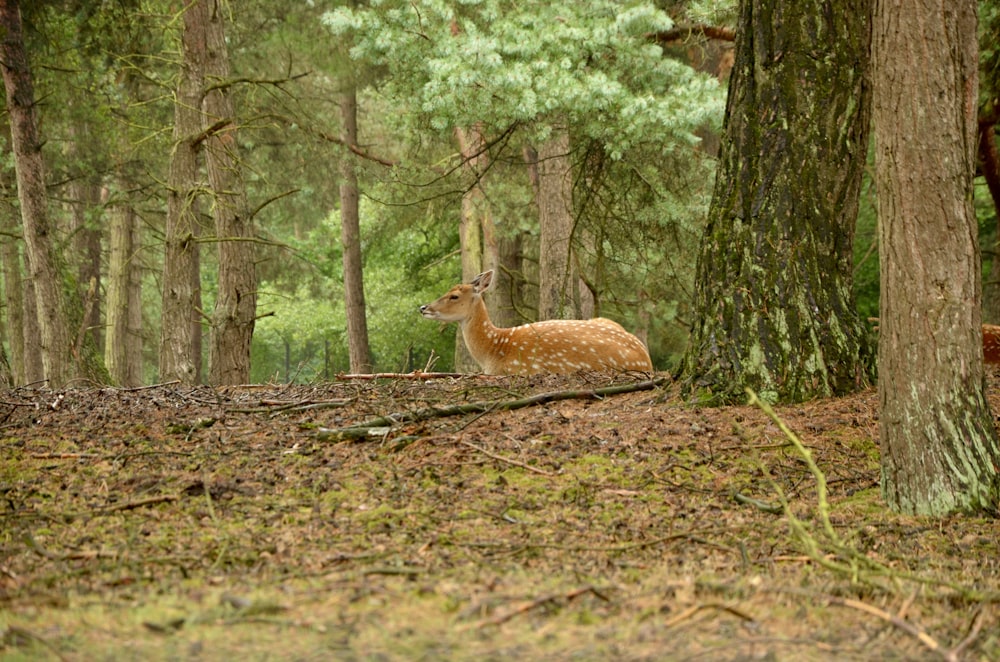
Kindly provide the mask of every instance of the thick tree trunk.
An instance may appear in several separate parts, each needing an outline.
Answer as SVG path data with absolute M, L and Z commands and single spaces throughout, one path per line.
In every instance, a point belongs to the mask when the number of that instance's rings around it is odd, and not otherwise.
M 36 297 L 44 371 L 50 386 L 57 387 L 64 385 L 72 375 L 71 349 L 72 345 L 66 308 L 66 300 L 47 207 L 44 168 L 38 131 L 38 121 L 32 80 L 23 40 L 19 4 L 16 0 L 0 0 L 0 23 L 2 50 L 0 61 L 7 97 L 7 109 L 10 119 L 12 144 L 26 248 Z
M 227 81 L 229 74 L 228 54 L 224 33 L 224 8 L 221 0 L 198 0 L 208 5 L 206 32 L 207 53 L 205 78 L 212 83 L 203 101 L 208 135 L 205 143 L 207 167 L 210 185 L 214 195 L 214 212 L 218 245 L 219 274 L 210 345 L 210 380 L 213 385 L 228 385 L 246 383 L 250 380 L 250 351 L 256 316 L 257 288 L 253 225 L 248 204 L 237 142 L 237 120 Z
M 159 378 L 163 381 L 178 380 L 186 385 L 199 381 L 201 364 L 199 274 L 199 245 L 196 240 L 197 228 L 198 155 L 202 128 L 201 102 L 203 93 L 203 69 L 206 56 L 205 29 L 207 22 L 207 6 L 205 2 L 195 2 L 185 11 L 182 38 L 183 59 L 174 104 L 173 149 L 169 165 L 161 316 L 163 321 L 193 319 L 192 324 L 162 323 L 159 348 Z
M 851 392 L 869 384 L 874 363 L 865 328 L 855 310 L 852 289 L 853 234 L 867 149 L 870 100 L 869 47 L 871 0 L 779 0 L 741 0 L 736 59 L 730 85 L 718 173 L 698 263 L 694 324 L 684 364 L 685 392 L 705 402 L 742 402 L 749 387 L 768 400 L 791 402 Z
M 539 295 L 538 320 L 575 318 L 573 283 L 570 255 L 573 230 L 572 199 L 572 182 L 569 156 L 570 142 L 569 131 L 564 127 L 555 127 L 549 139 L 539 146 L 538 153 L 538 178 L 537 201 L 539 212 Z
M 341 169 L 340 199 L 341 209 L 341 235 L 343 250 L 343 271 L 349 354 L 351 373 L 370 373 L 373 369 L 370 352 L 363 281 L 363 259 L 361 247 L 359 212 L 359 187 L 353 158 L 349 153 L 342 156 Z M 358 139 L 356 90 L 353 86 L 341 97 L 342 138 L 346 145 L 356 145 Z
M 976 222 L 971 201 L 976 136 L 977 80 L 976 0 L 902 2 L 898 0 L 876 0 L 874 24 L 876 175 L 880 229 L 881 290 L 879 363 L 880 429 L 883 495 L 891 508 L 905 513 L 942 515 L 957 511 L 995 510 L 1000 502 L 1000 447 L 985 395 L 980 308 L 981 291 Z

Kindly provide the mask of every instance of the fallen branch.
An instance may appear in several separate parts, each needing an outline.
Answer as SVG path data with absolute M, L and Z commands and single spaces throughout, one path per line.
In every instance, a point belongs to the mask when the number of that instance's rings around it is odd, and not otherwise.
M 476 630 L 492 625 L 500 625 L 520 615 L 557 600 L 562 599 L 568 602 L 586 593 L 590 593 L 603 600 L 608 600 L 592 586 L 587 586 L 562 594 L 549 594 L 531 601 L 524 602 L 513 609 L 488 619 L 481 620 L 473 626 Z
M 669 619 L 663 624 L 665 628 L 670 628 L 692 617 L 699 612 L 706 609 L 712 609 L 729 613 L 745 621 L 752 623 L 757 620 L 750 615 L 730 605 L 724 603 L 713 602 L 709 603 L 702 603 L 691 606 Z
M 317 432 L 317 439 L 324 441 L 340 441 L 367 438 L 373 430 L 378 432 L 375 436 L 382 437 L 393 427 L 401 424 L 419 422 L 440 418 L 470 414 L 478 414 L 496 411 L 510 411 L 531 406 L 536 406 L 558 401 L 574 399 L 601 399 L 608 396 L 654 389 L 666 383 L 670 378 L 663 377 L 655 379 L 595 389 L 582 390 L 578 389 L 542 393 L 514 400 L 478 402 L 440 407 L 430 407 L 414 411 L 400 412 L 378 417 L 355 425 L 335 429 L 320 428 Z
M 339 374 L 334 378 L 338 381 L 359 380 L 396 379 L 415 379 L 413 380 L 448 378 L 453 379 L 474 376 L 465 373 L 445 372 L 431 372 L 415 371 L 410 373 L 361 373 Z
M 939 643 L 921 628 L 901 617 L 874 606 L 858 600 L 833 596 L 824 596 L 833 604 L 855 609 L 874 616 L 913 636 L 932 652 L 938 653 L 949 662 L 958 662 L 958 657 L 954 651 L 944 649 Z
M 513 465 L 544 476 L 551 477 L 555 474 L 532 466 L 491 452 L 477 445 L 461 439 L 460 443 L 473 449 L 493 459 Z

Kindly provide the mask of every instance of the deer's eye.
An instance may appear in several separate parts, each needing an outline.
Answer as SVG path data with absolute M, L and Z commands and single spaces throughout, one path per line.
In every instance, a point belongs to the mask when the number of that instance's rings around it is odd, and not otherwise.
M 459 295 L 455 294 L 454 294 L 449 297 L 450 300 L 454 301 L 459 299 Z

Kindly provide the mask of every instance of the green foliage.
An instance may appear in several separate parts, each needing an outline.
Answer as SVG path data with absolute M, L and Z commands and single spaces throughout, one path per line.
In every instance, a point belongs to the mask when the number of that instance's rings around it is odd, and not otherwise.
M 382 229 L 388 208 L 367 201 L 362 206 L 362 235 L 367 237 L 365 283 L 370 343 L 376 368 L 381 371 L 407 371 L 424 367 L 432 352 L 441 358 L 435 369 L 448 370 L 452 364 L 455 340 L 454 327 L 441 334 L 439 326 L 420 317 L 417 307 L 438 297 L 458 279 L 458 260 L 435 260 L 443 252 L 451 252 L 452 235 L 416 224 L 387 232 Z M 259 315 L 253 343 L 252 377 L 256 381 L 310 381 L 349 371 L 342 277 L 336 240 L 339 224 L 339 212 L 331 212 L 316 230 L 297 244 L 294 256 L 286 255 L 282 263 L 299 263 L 290 273 L 308 273 L 308 280 L 277 278 L 263 284 L 259 300 Z
M 665 150 L 698 143 L 695 130 L 719 120 L 722 102 L 715 79 L 698 73 L 685 63 L 663 57 L 662 50 L 648 39 L 648 34 L 671 28 L 672 20 L 649 3 L 594 0 L 587 2 L 512 2 L 501 0 L 461 3 L 427 0 L 418 3 L 386 2 L 361 9 L 338 8 L 323 17 L 335 36 L 354 36 L 352 57 L 389 69 L 383 92 L 394 99 L 413 99 L 412 105 L 436 131 L 485 122 L 488 134 L 515 124 L 536 124 L 538 138 L 544 138 L 550 121 L 566 119 L 581 134 L 600 140 L 615 159 L 634 145 L 657 141 Z

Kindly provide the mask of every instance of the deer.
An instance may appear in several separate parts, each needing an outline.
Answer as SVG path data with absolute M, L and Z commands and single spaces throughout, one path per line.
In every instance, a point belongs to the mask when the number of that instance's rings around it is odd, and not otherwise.
M 586 320 L 547 320 L 506 328 L 496 327 L 490 320 L 483 296 L 493 283 L 494 272 L 490 270 L 476 276 L 470 283 L 456 285 L 436 301 L 419 307 L 423 317 L 444 322 L 458 322 L 470 353 L 486 375 L 530 375 L 544 373 L 568 374 L 583 371 L 628 371 L 653 372 L 653 367 L 646 346 L 614 320 L 599 317 Z

